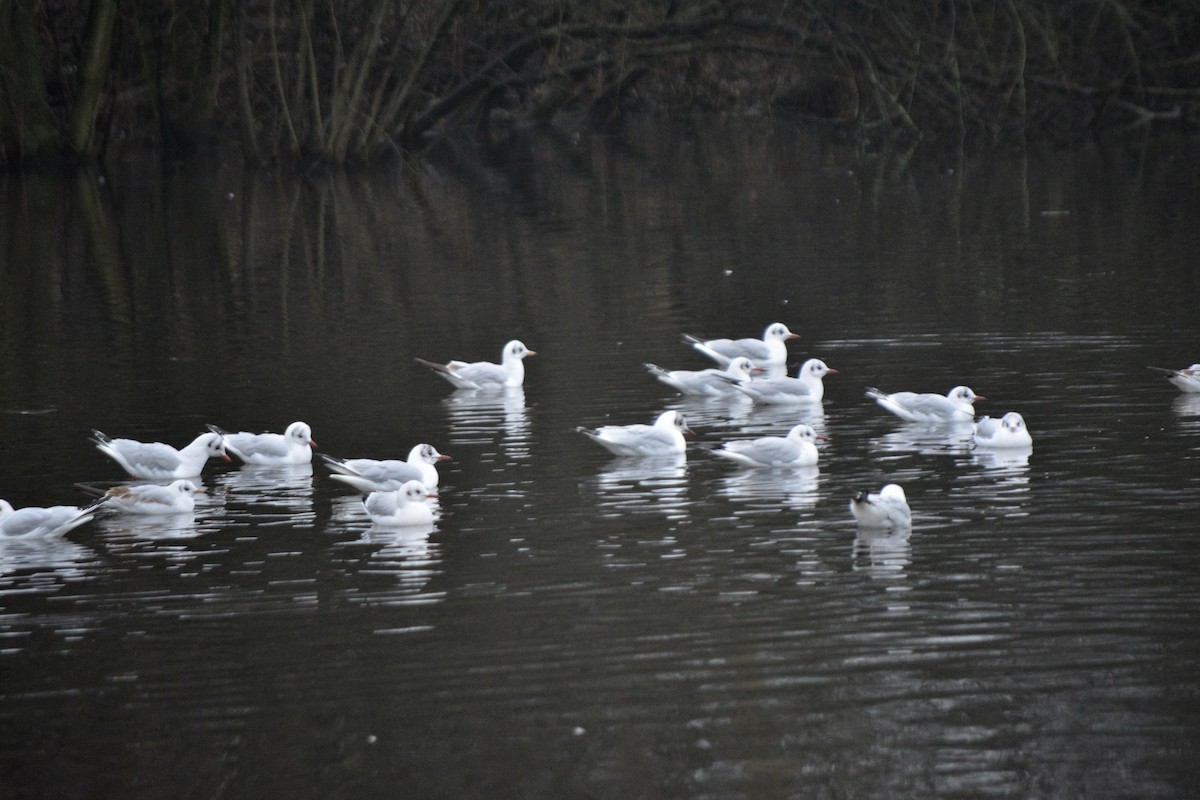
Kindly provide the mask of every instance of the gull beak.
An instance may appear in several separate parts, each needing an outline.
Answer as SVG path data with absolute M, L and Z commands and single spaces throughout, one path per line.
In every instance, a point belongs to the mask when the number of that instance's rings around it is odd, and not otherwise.
M 310 448 L 315 450 L 318 446 L 314 439 L 310 439 L 309 444 Z
M 840 374 L 838 370 L 833 368 L 828 368 L 827 370 L 827 374 L 832 375 L 836 375 Z
M 793 332 L 789 332 L 789 334 L 785 338 L 788 340 L 801 338 L 799 334 Z
M 446 461 L 451 460 L 451 456 L 444 454 L 439 454 L 436 460 L 440 462 L 441 461 Z

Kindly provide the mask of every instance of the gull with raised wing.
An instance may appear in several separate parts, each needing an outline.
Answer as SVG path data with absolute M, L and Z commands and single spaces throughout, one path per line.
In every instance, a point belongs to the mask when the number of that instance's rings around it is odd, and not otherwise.
M 223 439 L 220 434 L 209 432 L 200 435 L 182 450 L 160 442 L 148 443 L 122 438 L 113 439 L 98 430 L 93 430 L 92 440 L 101 452 L 109 456 L 134 478 L 163 481 L 198 476 L 209 458 L 220 458 L 226 461 L 231 460 L 226 453 Z
M 1177 370 L 1158 367 L 1148 367 L 1152 370 L 1165 373 L 1169 381 L 1181 391 L 1188 394 L 1200 393 L 1200 362 L 1186 368 Z
M 283 434 L 271 433 L 229 432 L 211 424 L 206 427 L 222 437 L 226 449 L 247 464 L 276 466 L 310 463 L 316 443 L 313 439 L 310 425 L 297 421 L 290 424 Z
M 736 387 L 745 381 L 749 381 L 756 368 L 748 357 L 740 356 L 731 360 L 725 369 L 711 368 L 697 371 L 681 370 L 669 371 L 650 363 L 642 365 L 661 382 L 688 396 L 716 398 L 736 395 Z
M 159 515 L 189 513 L 195 509 L 195 495 L 206 492 L 190 480 L 179 479 L 166 486 L 158 484 L 145 484 L 111 487 L 102 498 L 106 506 L 115 510 L 142 515 Z
M 398 489 L 372 492 L 364 498 L 363 504 L 369 516 L 374 524 L 385 527 L 405 527 L 431 524 L 433 520 L 433 510 L 425 500 L 436 495 L 419 480 L 411 480 L 402 484 Z
M 973 440 L 977 447 L 996 448 L 1031 448 L 1033 442 L 1022 415 L 1016 412 L 1008 412 L 998 419 L 987 416 L 981 417 L 974 425 Z
M 851 512 L 860 526 L 871 528 L 908 528 L 911 524 L 911 512 L 903 490 L 898 484 L 887 484 L 877 494 L 864 491 L 857 492 L 852 498 L 849 505 Z
M 617 456 L 664 456 L 682 454 L 686 449 L 684 434 L 692 434 L 683 416 L 675 410 L 669 410 L 659 415 L 654 424 L 610 425 L 592 429 L 581 427 L 575 429 Z
M 500 364 L 489 362 L 468 362 L 453 360 L 444 364 L 437 363 L 418 358 L 414 360 L 428 367 L 459 389 L 472 390 L 494 390 L 506 388 L 522 387 L 525 375 L 524 359 L 529 356 L 536 355 L 536 351 L 530 350 L 520 340 L 511 340 L 504 346 Z
M 721 449 L 713 450 L 714 454 L 750 467 L 780 468 L 807 467 L 816 465 L 819 459 L 819 453 L 816 446 L 817 434 L 809 424 L 797 424 L 783 437 L 769 436 L 726 442 Z
M 984 396 L 978 395 L 967 386 L 956 386 L 946 394 L 903 392 L 886 394 L 877 389 L 868 387 L 865 395 L 874 400 L 881 407 L 907 421 L 929 423 L 970 422 L 974 420 L 974 402 L 986 400 Z
M 772 323 L 765 330 L 761 339 L 746 338 L 734 340 L 728 339 L 703 340 L 690 334 L 684 334 L 683 339 L 699 352 L 726 367 L 732 359 L 740 356 L 747 357 L 757 366 L 764 367 L 785 365 L 787 360 L 786 341 L 800 337 L 796 334 L 791 332 L 784 323 Z
M 817 404 L 823 400 L 824 390 L 823 378 L 827 375 L 837 375 L 838 371 L 829 367 L 820 359 L 813 358 L 807 360 L 799 367 L 796 377 L 780 376 L 749 381 L 737 385 L 736 389 L 750 397 L 755 403 L 788 405 Z
M 94 503 L 86 507 L 68 506 L 36 507 L 26 507 L 16 510 L 8 501 L 0 499 L 0 537 L 23 538 L 35 538 L 60 536 L 92 519 L 98 503 Z
M 407 481 L 418 480 L 431 489 L 435 489 L 439 482 L 439 474 L 435 466 L 440 462 L 450 460 L 450 456 L 442 454 L 432 445 L 423 443 L 412 447 L 406 461 L 394 460 L 380 460 L 364 458 L 344 459 L 321 453 L 320 458 L 332 472 L 331 478 L 345 483 L 364 493 L 395 490 Z

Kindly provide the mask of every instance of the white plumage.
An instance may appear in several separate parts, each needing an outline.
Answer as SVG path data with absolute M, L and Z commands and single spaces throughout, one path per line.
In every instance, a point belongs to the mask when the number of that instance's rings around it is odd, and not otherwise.
M 718 339 L 704 340 L 689 334 L 684 334 L 683 339 L 699 352 L 725 366 L 734 358 L 741 356 L 749 358 L 755 365 L 760 367 L 785 365 L 787 360 L 786 341 L 800 337 L 796 334 L 792 333 L 784 323 L 773 323 L 765 329 L 761 339 L 746 338 L 734 340 L 728 339 Z
M 1025 448 L 1032 447 L 1033 442 L 1022 415 L 1016 412 L 1008 412 L 998 419 L 987 416 L 982 417 L 975 423 L 973 437 L 975 444 L 980 447 L 995 448 Z
M 837 375 L 837 370 L 830 368 L 820 359 L 812 358 L 804 362 L 797 371 L 796 377 L 781 376 L 754 380 L 740 384 L 735 388 L 748 396 L 757 403 L 799 405 L 820 403 L 823 399 L 824 391 L 823 378 L 827 375 Z
M 850 510 L 860 526 L 872 528 L 903 528 L 911 525 L 911 512 L 902 488 L 895 484 L 886 484 L 879 493 L 857 492 L 850 501 Z
M 441 364 L 417 358 L 416 361 L 428 367 L 459 389 L 474 390 L 492 390 L 519 387 L 523 385 L 525 374 L 523 359 L 536 353 L 518 340 L 511 340 L 502 349 L 501 363 L 485 362 L 467 362 L 455 360 Z
M 818 463 L 819 453 L 815 443 L 817 438 L 815 430 L 808 424 L 798 424 L 792 428 L 785 437 L 772 436 L 728 442 L 720 449 L 713 451 L 715 455 L 752 467 L 780 468 L 813 466 Z
M 685 453 L 686 447 L 684 433 L 692 433 L 683 416 L 675 410 L 662 412 L 652 425 L 638 424 L 622 426 L 612 425 L 591 429 L 580 427 L 576 429 L 614 454 L 620 456 L 659 456 Z
M 213 432 L 201 434 L 182 450 L 160 442 L 148 443 L 122 438 L 113 439 L 94 429 L 92 440 L 101 452 L 109 456 L 134 478 L 164 481 L 198 476 L 209 458 L 219 458 L 229 461 L 221 435 Z
M 866 396 L 873 399 L 881 407 L 907 421 L 916 422 L 938 423 L 968 421 L 974 421 L 974 402 L 987 399 L 965 386 L 956 386 L 946 394 L 902 392 L 886 394 L 874 388 L 867 388 Z

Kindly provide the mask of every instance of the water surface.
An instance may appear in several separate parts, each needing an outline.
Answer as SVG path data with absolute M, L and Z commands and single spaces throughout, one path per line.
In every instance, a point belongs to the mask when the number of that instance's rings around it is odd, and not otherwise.
M 531 137 L 484 153 L 455 152 L 420 166 L 302 179 L 222 165 L 127 163 L 102 176 L 6 178 L 0 185 L 0 494 L 18 506 L 83 502 L 77 483 L 110 484 L 123 476 L 85 441 L 89 431 L 183 444 L 210 422 L 229 429 L 280 430 L 296 418 L 309 422 L 324 453 L 401 458 L 422 440 L 449 454 L 431 530 L 380 531 L 324 469 L 207 468 L 197 513 L 171 521 L 102 517 L 56 543 L 0 542 L 0 785 L 13 797 L 1023 797 L 1193 797 L 1197 790 L 1200 551 L 1193 544 L 1200 494 L 1200 405 L 1145 368 L 1200 361 L 1199 193 L 1193 142 L 1163 140 L 1030 154 L 919 160 L 897 172 L 890 161 L 775 130 L 631 133 L 627 139 Z M 754 335 L 778 319 L 799 333 L 790 367 L 815 354 L 836 368 L 822 408 L 803 411 L 681 399 L 641 367 L 707 367 L 679 335 Z M 864 386 L 943 392 L 961 382 L 989 397 L 980 412 L 1021 411 L 1036 440 L 1031 455 L 978 452 L 964 429 L 904 425 L 863 398 Z M 651 421 L 664 407 L 682 410 L 697 433 L 685 460 L 616 461 L 573 430 L 576 426 Z M 818 469 L 756 474 L 708 453 L 726 439 L 783 432 L 801 419 L 824 435 Z M 455 392 L 412 359 L 492 359 L 515 336 L 536 350 L 524 389 L 494 397 Z M 901 482 L 915 511 L 911 534 L 857 531 L 846 507 L 851 490 Z

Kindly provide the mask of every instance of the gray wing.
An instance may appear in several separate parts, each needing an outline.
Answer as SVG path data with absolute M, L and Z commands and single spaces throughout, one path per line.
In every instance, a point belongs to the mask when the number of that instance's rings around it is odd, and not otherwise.
M 929 393 L 914 394 L 916 393 L 897 393 L 891 397 L 894 401 L 914 414 L 936 417 L 949 417 L 954 415 L 958 408 L 945 396 Z
M 604 426 L 597 431 L 600 438 L 632 454 L 640 454 L 644 455 L 661 453 L 673 449 L 675 441 L 669 432 L 651 425 L 638 424 L 627 426 Z
M 788 377 L 779 377 L 756 381 L 752 381 L 749 385 L 752 391 L 757 390 L 766 398 L 773 397 L 791 399 L 801 399 L 811 397 L 812 393 L 811 389 L 799 379 Z
M 258 455 L 272 457 L 286 457 L 289 452 L 287 441 L 283 435 L 271 433 L 259 434 L 242 432 L 234 434 L 230 434 L 225 437 L 228 447 L 245 460 L 247 456 Z
M 768 464 L 786 464 L 795 460 L 800 450 L 794 443 L 779 437 L 762 437 L 754 440 L 733 441 L 726 444 L 725 448 L 731 451 L 741 453 L 761 463 Z
M 382 492 L 375 492 L 369 495 L 363 503 L 368 513 L 373 516 L 389 516 L 395 513 L 399 506 L 399 493 L 391 491 L 386 491 Z
M 76 520 L 80 522 L 86 521 L 83 517 L 91 518 L 81 508 L 68 506 L 56 506 L 47 508 L 32 507 L 19 509 L 5 516 L 0 522 L 0 531 L 9 536 L 44 535 L 52 532 Z
M 722 339 L 708 341 L 704 344 L 711 349 L 730 359 L 740 356 L 745 356 L 754 361 L 767 360 L 771 354 L 767 346 L 762 340 L 746 338 L 736 340 Z
M 133 467 L 146 471 L 173 471 L 181 465 L 181 459 L 178 450 L 168 445 L 161 443 L 144 443 L 126 439 L 114 439 L 110 445 Z
M 404 461 L 394 460 L 353 459 L 343 463 L 357 475 L 377 483 L 383 483 L 389 481 L 396 481 L 402 483 L 412 479 L 422 480 L 420 469 Z
M 491 362 L 476 362 L 465 365 L 453 371 L 461 379 L 482 385 L 493 383 L 504 383 L 507 376 L 502 366 Z
M 1001 427 L 1000 421 L 989 416 L 985 416 L 978 421 L 975 426 L 975 432 L 976 436 L 987 439 L 994 437 Z

